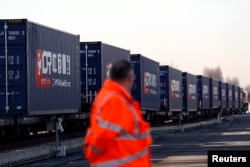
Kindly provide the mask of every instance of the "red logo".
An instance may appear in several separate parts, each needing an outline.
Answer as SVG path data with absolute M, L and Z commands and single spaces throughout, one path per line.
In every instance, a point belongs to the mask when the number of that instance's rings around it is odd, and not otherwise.
M 51 83 L 51 78 L 45 77 L 42 76 L 42 68 L 43 62 L 42 64 L 43 58 L 43 51 L 41 50 L 37 50 L 36 53 L 36 75 L 35 73 L 36 77 L 36 86 L 42 88 L 51 88 L 52 82 Z
M 147 74 L 148 73 L 144 72 L 144 94 L 149 94 L 150 92 L 149 88 L 146 86 L 148 85 L 147 82 Z
M 176 98 L 176 96 L 175 92 L 171 92 L 171 98 Z
M 144 88 L 144 94 L 149 94 L 150 92 L 149 88 L 145 87 Z
M 191 101 L 192 99 L 192 95 L 190 95 L 188 96 Z

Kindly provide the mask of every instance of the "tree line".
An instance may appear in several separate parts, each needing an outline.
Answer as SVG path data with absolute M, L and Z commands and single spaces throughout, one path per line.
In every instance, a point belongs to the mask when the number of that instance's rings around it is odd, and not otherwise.
M 228 76 L 224 78 L 223 73 L 220 67 L 221 66 L 219 66 L 212 68 L 208 67 L 204 67 L 203 71 L 203 75 L 207 77 L 213 78 L 219 81 L 228 83 L 236 86 L 240 86 L 240 83 L 239 78 L 234 76 L 235 77 L 228 77 Z M 244 88 L 248 93 L 248 101 L 250 101 L 250 84 L 249 84 Z
M 223 74 L 223 73 L 220 67 L 221 66 L 218 66 L 214 68 L 204 67 L 203 72 L 203 74 L 204 76 L 213 78 L 219 81 L 228 83 L 236 86 L 240 86 L 240 82 L 238 77 L 225 77 L 225 80 Z

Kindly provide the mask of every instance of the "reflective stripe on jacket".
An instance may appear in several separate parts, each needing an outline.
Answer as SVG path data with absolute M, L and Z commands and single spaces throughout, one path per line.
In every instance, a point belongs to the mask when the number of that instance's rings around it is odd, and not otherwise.
M 143 119 L 139 104 L 133 100 L 130 94 L 123 88 L 112 80 L 106 80 L 103 87 L 98 94 L 93 105 L 91 110 L 90 127 L 87 132 L 84 143 L 85 149 L 85 155 L 93 167 L 136 167 L 140 166 L 147 167 L 151 167 L 150 154 L 149 147 L 152 142 L 149 125 Z

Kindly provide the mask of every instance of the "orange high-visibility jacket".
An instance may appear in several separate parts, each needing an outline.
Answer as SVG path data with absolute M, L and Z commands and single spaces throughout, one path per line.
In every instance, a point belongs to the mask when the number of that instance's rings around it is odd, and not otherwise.
M 152 165 L 150 158 L 151 156 L 149 147 L 152 142 L 152 139 L 150 133 L 150 127 L 148 123 L 143 120 L 142 114 L 140 108 L 139 103 L 133 100 L 130 94 L 121 86 L 115 82 L 108 79 L 105 82 L 103 87 L 98 94 L 93 104 L 90 119 L 90 126 L 85 137 L 84 146 L 85 155 L 91 164 L 92 167 L 151 167 Z

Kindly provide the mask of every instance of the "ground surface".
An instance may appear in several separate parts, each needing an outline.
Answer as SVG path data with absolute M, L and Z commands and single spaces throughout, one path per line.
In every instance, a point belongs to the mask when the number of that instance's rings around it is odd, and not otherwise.
M 246 114 L 244 115 L 237 115 L 231 116 L 223 120 L 223 124 L 210 127 L 197 129 L 191 131 L 187 131 L 182 133 L 172 133 L 166 134 L 162 133 L 153 134 L 154 143 L 151 147 L 152 153 L 152 161 L 154 167 L 207 167 L 207 150 L 250 150 L 250 114 Z M 77 153 L 65 157 L 46 160 L 39 162 L 34 163 L 27 165 L 23 165 L 26 167 L 43 167 L 56 166 L 75 167 L 79 166 L 84 167 L 88 167 L 89 165 L 87 161 L 83 157 L 81 153 Z

